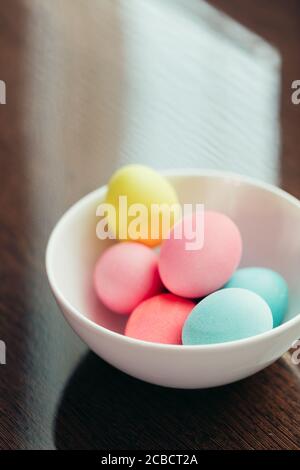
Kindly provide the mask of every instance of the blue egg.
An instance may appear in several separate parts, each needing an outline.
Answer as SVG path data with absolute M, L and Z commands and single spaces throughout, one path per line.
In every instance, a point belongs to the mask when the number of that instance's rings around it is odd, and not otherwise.
M 274 271 L 266 268 L 250 267 L 238 270 L 224 287 L 227 288 L 241 288 L 248 289 L 259 295 L 268 303 L 273 315 L 273 323 L 274 327 L 279 326 L 282 322 L 288 307 L 288 287 L 286 282 L 281 275 Z
M 243 339 L 260 334 L 272 329 L 273 321 L 271 310 L 267 303 L 258 295 L 246 289 L 234 288 L 220 290 L 208 296 L 196 305 L 188 317 L 183 327 L 182 340 L 184 345 L 214 344 Z

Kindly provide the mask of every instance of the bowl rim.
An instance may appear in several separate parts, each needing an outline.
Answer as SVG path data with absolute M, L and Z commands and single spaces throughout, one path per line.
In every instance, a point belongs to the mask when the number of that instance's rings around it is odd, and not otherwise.
M 55 225 L 49 237 L 46 249 L 45 258 L 46 271 L 49 283 L 54 296 L 72 315 L 87 327 L 112 338 L 132 345 L 150 348 L 180 351 L 199 351 L 224 350 L 237 348 L 264 341 L 288 330 L 299 324 L 300 326 L 300 314 L 299 314 L 282 324 L 266 332 L 257 335 L 242 339 L 220 343 L 199 345 L 175 345 L 150 342 L 128 337 L 120 333 L 116 332 L 96 323 L 80 312 L 64 295 L 60 288 L 57 286 L 51 264 L 53 253 L 53 248 L 56 237 L 66 221 L 70 217 L 80 208 L 96 198 L 101 198 L 105 193 L 107 186 L 104 185 L 82 197 L 64 212 Z M 245 184 L 262 189 L 284 199 L 296 207 L 300 210 L 300 200 L 295 197 L 284 190 L 272 184 L 253 177 L 242 175 L 238 173 L 220 170 L 196 168 L 192 168 L 157 170 L 167 177 L 213 177 L 221 179 L 226 179 L 237 184 Z

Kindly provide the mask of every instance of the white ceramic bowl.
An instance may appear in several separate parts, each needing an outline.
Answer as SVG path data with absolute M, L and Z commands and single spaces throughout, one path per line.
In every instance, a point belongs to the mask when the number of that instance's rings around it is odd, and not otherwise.
M 290 290 L 290 306 L 283 324 L 269 332 L 247 339 L 215 345 L 181 346 L 154 344 L 128 338 L 122 335 L 126 318 L 111 313 L 102 306 L 94 294 L 92 283 L 93 267 L 98 256 L 109 243 L 96 239 L 96 208 L 105 195 L 106 188 L 102 187 L 83 198 L 64 215 L 54 229 L 48 244 L 46 256 L 47 273 L 53 293 L 69 324 L 94 352 L 112 365 L 133 376 L 149 382 L 165 386 L 183 388 L 203 388 L 221 385 L 241 379 L 262 369 L 276 360 L 291 347 L 293 342 L 300 336 L 300 225 L 300 203 L 296 198 L 273 186 L 242 176 L 215 171 L 189 170 L 165 172 L 178 192 L 181 202 L 186 203 L 204 202 L 206 208 L 221 211 L 229 215 L 238 225 L 242 233 L 244 248 L 242 266 L 252 265 L 269 267 L 281 273 L 288 282 Z

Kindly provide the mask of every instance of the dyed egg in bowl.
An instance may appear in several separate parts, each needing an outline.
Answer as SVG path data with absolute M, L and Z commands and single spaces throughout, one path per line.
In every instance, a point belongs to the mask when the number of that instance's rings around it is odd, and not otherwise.
M 229 173 L 209 170 L 188 169 L 164 172 L 177 191 L 180 202 L 192 204 L 203 203 L 206 209 L 222 212 L 230 217 L 238 226 L 243 240 L 243 253 L 241 266 L 262 266 L 278 272 L 286 279 L 289 287 L 289 308 L 281 325 L 265 333 L 241 340 L 215 344 L 186 346 L 160 344 L 141 341 L 123 335 L 127 317 L 111 313 L 99 301 L 94 291 L 92 279 L 95 264 L 100 255 L 113 241 L 99 240 L 96 236 L 96 208 L 105 198 L 106 187 L 102 187 L 83 198 L 64 214 L 54 229 L 49 240 L 46 255 L 46 267 L 50 285 L 58 304 L 71 327 L 94 352 L 113 366 L 135 377 L 159 385 L 180 388 L 205 388 L 230 383 L 251 375 L 268 366 L 285 353 L 300 336 L 300 202 L 294 197 L 274 186 L 246 177 Z

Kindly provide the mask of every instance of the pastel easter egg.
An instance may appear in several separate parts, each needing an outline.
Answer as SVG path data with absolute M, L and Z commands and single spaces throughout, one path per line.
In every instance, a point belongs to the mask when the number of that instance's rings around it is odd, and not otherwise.
M 115 212 L 109 212 L 108 217 L 108 225 L 111 232 L 120 240 L 131 240 L 143 243 L 149 246 L 155 246 L 159 244 L 164 236 L 164 233 L 169 231 L 176 219 L 178 200 L 175 190 L 166 178 L 155 170 L 142 165 L 129 165 L 121 168 L 113 175 L 109 182 L 105 203 L 113 207 Z M 171 220 L 166 228 L 162 220 Z M 175 205 L 175 209 L 171 210 L 173 205 Z
M 266 302 L 260 296 L 246 289 L 232 288 L 220 290 L 208 296 L 197 304 L 188 317 L 183 327 L 182 339 L 183 345 L 198 345 L 222 343 L 248 338 L 271 330 L 273 325 L 273 320 L 270 308 Z
M 242 250 L 242 241 L 238 226 L 228 217 L 221 213 L 205 210 L 202 223 L 197 212 L 188 215 L 174 226 L 168 239 L 163 242 L 160 253 L 159 262 L 159 270 L 163 283 L 172 293 L 189 298 L 203 297 L 222 287 L 230 278 L 238 266 L 241 258 Z M 187 228 L 192 227 L 195 232 L 195 239 L 198 231 L 199 240 L 203 239 L 203 244 L 193 247 L 190 238 L 192 230 Z M 203 237 L 199 232 L 203 230 Z M 178 233 L 183 235 L 179 238 Z
M 162 292 L 163 288 L 158 271 L 158 258 L 156 253 L 150 248 L 138 243 L 130 242 L 126 242 L 116 244 L 107 249 L 101 256 L 97 262 L 94 272 L 94 285 L 96 293 L 103 304 L 115 313 L 124 314 L 130 314 L 136 307 L 139 303 L 148 298 Z
M 125 335 L 140 340 L 166 344 L 182 344 L 182 327 L 187 317 L 195 305 L 192 301 L 175 296 L 172 294 L 161 294 L 144 301 L 137 307 L 129 318 L 125 330 Z
M 242 288 L 251 290 L 262 297 L 268 304 L 272 312 L 274 327 L 279 326 L 282 322 L 288 307 L 288 285 L 282 276 L 273 270 L 261 267 L 249 267 L 237 270 L 229 281 L 225 286 L 227 288 Z

